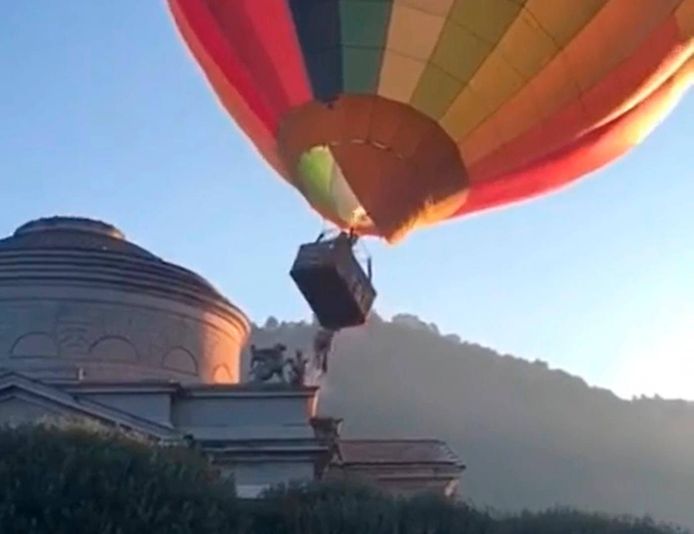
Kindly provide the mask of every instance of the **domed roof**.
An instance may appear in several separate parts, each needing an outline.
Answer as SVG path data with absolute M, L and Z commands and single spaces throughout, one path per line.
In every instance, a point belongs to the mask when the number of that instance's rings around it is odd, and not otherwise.
M 38 248 L 45 249 L 63 248 L 108 250 L 146 257 L 154 257 L 151 253 L 125 240 L 124 234 L 112 225 L 100 221 L 77 217 L 57 217 L 43 218 L 28 222 L 18 228 L 11 237 L 0 240 L 0 250 L 24 248 L 34 249 Z
M 147 359 L 145 377 L 178 377 L 177 370 L 205 381 L 217 380 L 213 375 L 222 369 L 225 381 L 237 381 L 238 367 L 238 354 L 210 355 L 220 344 L 220 339 L 234 338 L 235 347 L 227 346 L 227 350 L 238 353 L 249 331 L 249 324 L 244 314 L 197 274 L 162 260 L 148 251 L 126 240 L 122 232 L 107 223 L 78 217 L 54 217 L 32 221 L 18 228 L 13 235 L 0 241 L 0 303 L 0 324 L 15 324 L 18 336 L 33 334 L 34 342 L 17 353 L 17 339 L 2 339 L 9 327 L 0 328 L 0 367 L 6 367 L 2 352 L 3 340 L 10 343 L 6 349 L 9 356 L 35 362 L 36 358 L 89 360 L 95 344 L 109 338 L 112 350 L 99 350 L 99 359 L 109 368 L 107 353 L 128 352 L 128 357 L 111 353 L 119 365 L 128 360 L 127 366 Z M 67 316 L 67 323 L 78 321 L 83 330 L 99 330 L 79 347 L 61 342 L 59 329 Z M 217 358 L 217 371 L 200 364 Z M 18 310 L 24 310 L 23 324 L 18 324 Z M 153 335 L 142 334 L 148 323 Z M 169 362 L 166 354 L 178 350 Z M 163 374 L 152 370 L 158 367 L 166 370 Z M 37 342 L 36 334 L 41 333 L 43 341 Z M 92 369 L 93 376 L 101 374 Z
M 172 291 L 182 298 L 201 299 L 224 307 L 232 305 L 204 279 L 191 271 L 164 261 L 148 251 L 126 240 L 124 234 L 112 225 L 100 221 L 75 217 L 52 217 L 31 221 L 19 227 L 11 237 L 0 240 L 0 281 L 8 274 L 12 277 L 25 275 L 34 279 L 41 274 L 37 271 L 29 270 L 19 273 L 14 269 L 10 272 L 2 268 L 9 264 L 16 267 L 18 260 L 27 267 L 40 265 L 42 275 L 51 276 L 53 268 L 59 269 L 63 274 L 76 280 L 94 279 L 102 283 L 115 283 L 127 287 L 135 284 L 135 291 L 164 291 L 170 296 Z

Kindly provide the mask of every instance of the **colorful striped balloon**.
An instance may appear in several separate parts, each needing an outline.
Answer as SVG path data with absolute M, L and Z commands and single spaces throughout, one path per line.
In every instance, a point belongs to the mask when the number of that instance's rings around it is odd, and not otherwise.
M 414 228 L 539 195 L 559 188 L 604 165 L 640 142 L 672 108 L 694 78 L 694 0 L 168 0 L 178 27 L 226 109 L 274 168 L 306 198 L 316 211 L 340 227 L 381 236 L 393 242 Z

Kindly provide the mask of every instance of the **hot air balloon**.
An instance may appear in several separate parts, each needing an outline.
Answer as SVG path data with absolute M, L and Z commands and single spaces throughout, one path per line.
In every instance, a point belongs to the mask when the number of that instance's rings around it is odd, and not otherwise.
M 375 235 L 394 243 L 414 229 L 538 196 L 565 186 L 608 163 L 638 144 L 666 115 L 690 85 L 694 74 L 694 0 L 167 0 L 179 30 L 224 107 L 264 157 L 321 216 L 356 235 Z

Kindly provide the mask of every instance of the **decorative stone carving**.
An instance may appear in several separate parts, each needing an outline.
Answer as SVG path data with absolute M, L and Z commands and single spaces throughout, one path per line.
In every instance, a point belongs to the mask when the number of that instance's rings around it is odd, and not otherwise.
M 55 327 L 56 337 L 61 355 L 68 357 L 79 357 L 87 355 L 92 341 L 90 338 L 93 336 L 92 328 L 93 320 L 87 315 L 88 307 L 84 306 L 64 305 L 59 308 L 55 318 Z
M 137 350 L 133 344 L 125 338 L 112 336 L 106 336 L 93 343 L 89 351 L 89 356 L 99 359 L 112 361 L 133 362 L 138 360 Z
M 302 351 L 296 350 L 294 358 L 285 356 L 286 346 L 279 343 L 269 348 L 258 349 L 255 345 L 251 345 L 251 351 L 250 376 L 252 381 L 257 382 L 269 382 L 275 379 L 279 382 L 286 383 L 297 386 L 305 385 L 306 371 L 307 361 L 304 357 Z
M 307 365 L 307 361 L 304 357 L 302 351 L 298 350 L 295 353 L 295 358 L 285 360 L 289 368 L 289 373 L 288 380 L 290 384 L 297 386 L 305 385 Z
M 281 381 L 285 381 L 284 371 L 286 362 L 285 357 L 286 346 L 280 343 L 276 343 L 273 347 L 258 349 L 255 345 L 251 345 L 251 351 L 250 376 L 252 381 L 257 382 L 268 382 L 275 378 Z

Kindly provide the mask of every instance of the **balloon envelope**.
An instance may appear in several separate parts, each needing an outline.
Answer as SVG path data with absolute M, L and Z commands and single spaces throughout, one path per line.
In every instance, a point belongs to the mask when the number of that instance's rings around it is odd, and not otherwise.
M 694 0 L 168 0 L 176 23 L 223 105 L 270 164 L 303 195 L 316 211 L 339 226 L 395 241 L 414 228 L 539 195 L 564 186 L 619 157 L 642 140 L 669 111 L 691 83 L 693 75 Z

